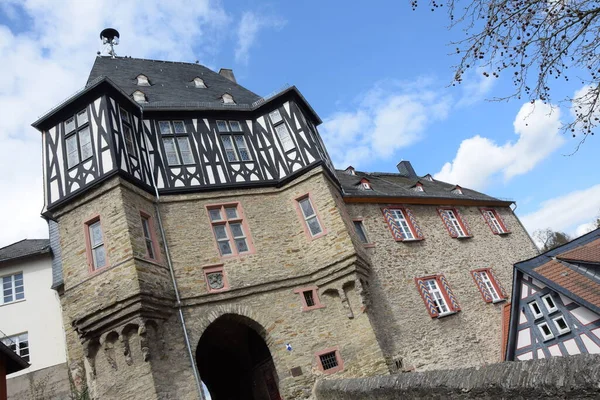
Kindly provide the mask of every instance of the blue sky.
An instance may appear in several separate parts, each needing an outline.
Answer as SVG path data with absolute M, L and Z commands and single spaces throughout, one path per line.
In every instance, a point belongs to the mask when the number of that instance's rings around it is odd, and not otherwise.
M 410 160 L 417 172 L 517 201 L 517 213 L 530 231 L 547 227 L 572 233 L 583 233 L 587 224 L 600 212 L 599 143 L 596 137 L 590 138 L 573 157 L 563 156 L 573 151 L 578 141 L 562 134 L 558 126 L 569 116 L 568 103 L 551 110 L 539 102 L 534 106 L 523 101 L 491 102 L 485 100 L 511 92 L 513 83 L 506 77 L 485 79 L 480 72 L 466 75 L 463 85 L 451 87 L 452 67 L 458 60 L 449 42 L 465 35 L 459 30 L 447 30 L 448 20 L 444 10 L 432 12 L 425 6 L 413 12 L 408 1 L 350 2 L 335 1 L 271 2 L 245 1 L 148 1 L 3 0 L 0 4 L 0 84 L 0 104 L 6 117 L 0 120 L 0 189 L 0 206 L 14 211 L 1 217 L 0 246 L 27 237 L 45 237 L 45 226 L 38 216 L 42 206 L 40 136 L 29 124 L 45 111 L 83 86 L 99 45 L 98 32 L 109 25 L 121 31 L 121 43 L 117 48 L 118 55 L 192 62 L 196 60 L 213 69 L 233 68 L 239 83 L 263 96 L 288 83 L 297 86 L 325 122 L 319 128 L 338 168 L 352 164 L 356 169 L 370 171 L 394 171 L 399 160 Z M 555 88 L 556 102 L 582 88 L 573 78 L 568 84 L 557 80 Z

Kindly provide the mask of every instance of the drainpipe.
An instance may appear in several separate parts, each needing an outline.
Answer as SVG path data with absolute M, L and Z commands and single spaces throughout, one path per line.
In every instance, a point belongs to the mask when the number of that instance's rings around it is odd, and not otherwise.
M 183 330 L 184 338 L 196 384 L 200 400 L 205 400 L 200 375 L 197 366 L 195 365 L 193 353 L 186 326 L 184 315 L 182 309 L 182 304 L 174 271 L 166 237 L 162 222 L 159 205 L 160 197 L 153 171 L 153 166 L 149 165 L 150 169 L 150 173 L 152 180 L 152 184 L 155 191 L 155 196 L 154 205 L 159 229 L 165 250 L 165 253 L 169 270 L 176 297 L 176 305 L 179 317 Z M 146 153 L 149 163 L 150 159 L 148 152 L 148 142 L 143 132 L 144 130 L 143 109 L 140 105 L 140 122 L 141 128 L 140 132 L 146 144 Z

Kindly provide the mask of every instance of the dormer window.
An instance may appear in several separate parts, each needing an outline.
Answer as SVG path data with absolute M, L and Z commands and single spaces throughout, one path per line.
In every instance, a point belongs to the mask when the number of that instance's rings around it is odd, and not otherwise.
M 433 177 L 429 174 L 428 174 L 422 178 L 428 181 L 432 182 L 434 181 Z
M 234 100 L 233 96 L 227 93 L 226 93 L 222 95 L 222 100 L 224 104 L 236 104 Z
M 463 192 L 461 187 L 457 185 L 452 191 L 453 194 L 462 195 L 463 195 Z
M 366 179 L 364 178 L 360 181 L 361 189 L 366 190 L 372 190 L 372 188 L 370 182 Z
M 197 78 L 194 78 L 193 82 L 196 88 L 207 88 L 207 87 L 203 79 L 199 77 L 195 77 Z
M 416 183 L 416 184 L 413 188 L 414 191 L 420 192 L 424 192 L 424 189 L 422 184 L 420 183 Z
M 354 167 L 350 166 L 348 166 L 345 170 L 345 172 L 351 175 L 356 175 Z
M 147 102 L 146 95 L 142 92 L 138 90 L 139 91 L 135 91 L 132 95 L 135 101 L 139 103 L 143 103 Z
M 140 86 L 150 86 L 150 83 L 147 76 L 141 74 L 137 76 L 137 85 Z

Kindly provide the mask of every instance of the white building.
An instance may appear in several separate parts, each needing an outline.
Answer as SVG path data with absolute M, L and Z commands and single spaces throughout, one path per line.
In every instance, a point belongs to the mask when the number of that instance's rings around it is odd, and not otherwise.
M 9 390 L 11 379 L 25 374 L 66 363 L 65 340 L 62 321 L 61 309 L 57 293 L 51 288 L 53 284 L 52 263 L 52 254 L 49 240 L 30 240 L 26 239 L 0 249 L 0 340 L 30 363 L 30 367 L 9 376 Z

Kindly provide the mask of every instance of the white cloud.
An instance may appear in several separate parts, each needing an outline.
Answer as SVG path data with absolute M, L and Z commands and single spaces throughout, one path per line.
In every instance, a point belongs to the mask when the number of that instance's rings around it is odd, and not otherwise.
M 516 142 L 510 142 L 500 145 L 489 139 L 478 135 L 465 140 L 461 144 L 453 161 L 447 162 L 435 176 L 436 179 L 457 184 L 476 189 L 484 189 L 497 175 L 501 175 L 507 181 L 514 177 L 528 172 L 565 142 L 560 132 L 560 111 L 556 108 L 536 101 L 535 104 L 527 103 L 522 106 L 513 123 L 514 130 L 518 137 Z
M 259 31 L 266 28 L 272 28 L 278 30 L 282 28 L 286 23 L 286 21 L 278 17 L 262 15 L 249 11 L 243 14 L 238 27 L 237 36 L 237 45 L 235 51 L 235 59 L 237 63 L 247 64 L 249 59 L 249 51 L 252 46 L 255 45 Z
M 490 91 L 497 81 L 497 79 L 493 77 L 487 77 L 483 75 L 485 68 L 478 68 L 474 70 L 470 70 L 467 74 L 463 74 L 463 81 L 460 85 L 462 88 L 462 95 L 455 106 L 459 107 L 467 107 L 481 101 Z
M 414 84 L 402 84 L 398 82 L 385 82 L 377 85 L 363 96 L 356 109 L 352 111 L 335 113 L 324 120 L 319 129 L 335 164 L 339 167 L 345 167 L 349 165 L 356 167 L 374 160 L 390 158 L 396 150 L 409 146 L 420 139 L 425 128 L 434 121 L 446 119 L 450 106 L 450 99 L 427 88 L 428 84 L 427 80 L 420 80 Z
M 38 216 L 43 206 L 41 152 L 41 136 L 30 125 L 37 117 L 84 85 L 96 53 L 101 47 L 99 32 L 108 25 L 117 28 L 121 34 L 121 43 L 116 49 L 118 54 L 136 57 L 159 58 L 191 61 L 210 57 L 216 53 L 223 28 L 230 23 L 230 19 L 220 5 L 210 0 L 184 1 L 138 0 L 125 2 L 117 0 L 91 1 L 67 0 L 62 1 L 40 0 L 1 0 L 0 11 L 7 15 L 9 23 L 19 23 L 18 18 L 28 15 L 27 30 L 16 33 L 5 25 L 0 25 L 0 107 L 3 117 L 0 122 L 0 207 L 3 211 L 0 223 L 0 247 L 26 237 L 47 237 L 46 223 Z
M 528 231 L 531 233 L 538 229 L 543 229 L 548 227 L 555 231 L 561 231 L 576 236 L 586 233 L 586 229 L 590 228 L 590 222 L 594 221 L 600 210 L 600 183 L 586 189 L 571 192 L 562 196 L 550 199 L 541 203 L 540 208 L 536 211 L 522 216 L 521 220 Z

